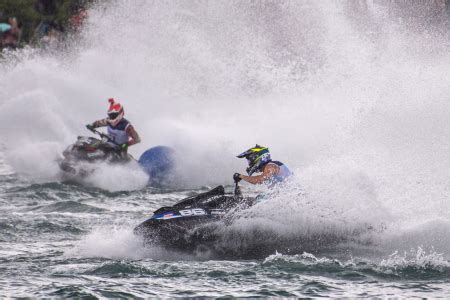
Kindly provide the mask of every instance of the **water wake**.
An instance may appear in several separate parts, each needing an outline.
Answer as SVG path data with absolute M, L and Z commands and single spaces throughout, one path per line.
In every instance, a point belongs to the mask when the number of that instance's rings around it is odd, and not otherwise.
M 334 258 L 318 257 L 309 253 L 305 253 L 297 255 L 285 255 L 278 253 L 269 256 L 264 260 L 263 265 L 276 268 L 280 270 L 310 274 L 327 272 L 338 278 L 358 280 L 374 276 L 380 278 L 390 279 L 394 278 L 411 279 L 440 279 L 446 278 L 450 272 L 450 262 L 444 259 L 442 254 L 434 252 L 433 249 L 426 251 L 422 248 L 411 249 L 402 255 L 396 252 L 383 259 L 369 260 L 366 258 L 352 258 L 347 260 Z

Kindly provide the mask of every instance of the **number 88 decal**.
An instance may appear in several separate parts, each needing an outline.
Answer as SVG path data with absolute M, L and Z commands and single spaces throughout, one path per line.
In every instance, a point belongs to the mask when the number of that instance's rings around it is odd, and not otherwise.
M 199 208 L 195 209 L 191 209 L 181 210 L 179 212 L 181 216 L 190 216 L 205 215 L 206 213 L 203 209 Z

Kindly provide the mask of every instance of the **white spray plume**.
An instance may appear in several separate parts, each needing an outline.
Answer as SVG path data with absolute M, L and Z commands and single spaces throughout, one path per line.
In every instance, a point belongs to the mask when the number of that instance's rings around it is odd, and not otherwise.
M 114 96 L 124 104 L 126 116 L 141 134 L 142 143 L 129 149 L 136 156 L 151 146 L 162 144 L 174 147 L 178 152 L 182 176 L 196 186 L 231 180 L 231 174 L 246 167 L 235 155 L 256 143 L 269 147 L 274 156 L 295 170 L 306 190 L 317 197 L 313 200 L 330 199 L 334 192 L 338 203 L 346 213 L 357 212 L 369 217 L 380 202 L 394 219 L 405 224 L 450 217 L 448 180 L 450 140 L 448 117 L 450 110 L 450 60 L 448 22 L 436 17 L 430 24 L 426 10 L 408 11 L 406 17 L 400 3 L 371 3 L 366 6 L 354 5 L 352 1 L 331 3 L 312 1 L 247 2 L 219 1 L 207 5 L 202 3 L 141 1 L 116 1 L 95 5 L 89 12 L 89 19 L 80 37 L 66 52 L 55 55 L 25 49 L 0 65 L 0 133 L 10 162 L 17 171 L 37 171 L 36 177 L 46 177 L 47 167 L 64 147 L 85 131 L 84 125 L 105 116 L 108 98 Z M 324 190 L 320 189 L 325 182 L 331 183 Z

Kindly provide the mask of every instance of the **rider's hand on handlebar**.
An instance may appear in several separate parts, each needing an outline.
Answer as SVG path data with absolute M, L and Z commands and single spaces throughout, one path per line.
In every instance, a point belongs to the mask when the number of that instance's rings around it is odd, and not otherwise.
M 93 131 L 94 130 L 94 126 L 91 124 L 87 124 L 86 127 L 88 130 Z
M 127 151 L 128 147 L 128 143 L 125 143 L 120 145 L 120 149 L 123 151 Z
M 242 174 L 236 173 L 233 175 L 233 179 L 235 183 L 237 183 L 242 180 L 241 175 Z

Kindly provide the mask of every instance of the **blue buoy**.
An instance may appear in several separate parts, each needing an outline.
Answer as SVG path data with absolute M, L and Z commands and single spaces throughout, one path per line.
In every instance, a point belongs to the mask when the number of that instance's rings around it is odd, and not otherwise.
M 149 176 L 149 184 L 152 186 L 161 186 L 168 185 L 171 178 L 173 174 L 174 166 L 174 151 L 172 148 L 165 146 L 157 146 L 149 149 L 142 154 L 139 159 L 138 162 L 143 169 Z

